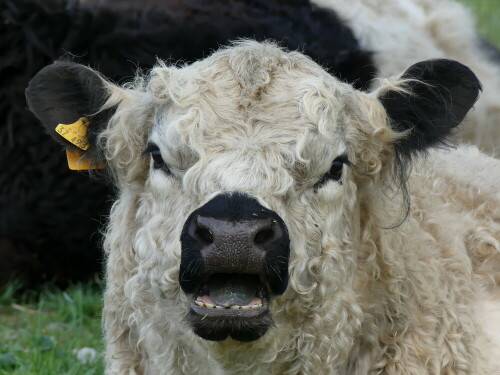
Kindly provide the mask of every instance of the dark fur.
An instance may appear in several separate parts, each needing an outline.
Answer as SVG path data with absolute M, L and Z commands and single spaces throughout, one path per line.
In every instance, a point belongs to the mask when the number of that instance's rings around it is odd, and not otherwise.
M 98 229 L 101 216 L 108 212 L 110 189 L 94 181 L 88 180 L 84 174 L 68 171 L 63 149 L 51 140 L 35 117 L 26 108 L 24 93 L 30 79 L 42 68 L 63 56 L 75 55 L 74 59 L 98 69 L 107 77 L 119 82 L 132 78 L 138 66 L 148 70 L 155 62 L 156 56 L 173 61 L 190 62 L 204 57 L 230 39 L 241 37 L 278 40 L 288 48 L 302 50 L 335 74 L 358 87 L 365 87 L 375 73 L 370 53 L 360 49 L 351 32 L 339 22 L 334 13 L 311 6 L 306 0 L 282 1 L 266 1 L 220 0 L 215 3 L 190 0 L 165 2 L 153 0 L 146 6 L 132 0 L 119 2 L 103 1 L 97 6 L 90 0 L 81 5 L 71 0 L 5 0 L 0 3 L 0 50 L 4 52 L 0 58 L 0 283 L 13 276 L 27 274 L 28 284 L 34 285 L 42 280 L 57 279 L 60 283 L 87 278 L 100 269 L 100 258 Z
M 292 0 L 288 1 L 272 0 L 219 0 L 215 2 L 192 0 L 181 1 L 152 1 L 147 5 L 136 8 L 132 6 L 126 7 L 128 17 L 114 17 L 109 14 L 115 8 L 124 8 L 123 0 L 116 5 L 111 3 L 104 9 L 95 13 L 96 21 L 103 22 L 96 27 L 96 35 L 90 35 L 85 43 L 82 43 L 81 53 L 88 51 L 89 55 L 106 53 L 111 61 L 101 63 L 98 69 L 108 77 L 116 77 L 116 73 L 125 60 L 132 60 L 145 69 L 152 65 L 154 54 L 162 58 L 189 63 L 208 56 L 211 52 L 233 40 L 240 38 L 248 38 L 260 41 L 268 39 L 278 40 L 285 47 L 291 50 L 300 50 L 320 64 L 333 74 L 358 88 L 366 88 L 371 79 L 375 78 L 376 70 L 370 52 L 362 50 L 350 29 L 341 22 L 333 11 L 319 8 L 313 5 L 307 0 Z M 102 34 L 106 35 L 105 46 L 100 39 Z M 118 46 L 110 50 L 109 45 Z
M 410 135 L 397 142 L 396 146 L 397 152 L 407 158 L 428 148 L 444 143 L 454 128 L 460 124 L 479 97 L 481 85 L 474 73 L 468 67 L 452 60 L 439 59 L 420 62 L 413 65 L 403 74 L 402 78 L 410 80 L 407 85 L 411 95 L 395 91 L 388 91 L 379 98 L 385 108 L 395 130 L 401 132 L 411 130 Z

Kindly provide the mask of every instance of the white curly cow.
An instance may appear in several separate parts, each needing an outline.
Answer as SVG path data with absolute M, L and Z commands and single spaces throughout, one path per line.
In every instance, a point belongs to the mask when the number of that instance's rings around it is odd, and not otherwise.
M 26 92 L 30 107 L 54 136 L 68 147 L 73 147 L 53 130 L 58 123 L 86 116 L 90 122 L 87 135 L 90 146 L 82 157 L 106 161 L 119 192 L 111 213 L 105 244 L 108 255 L 104 316 L 107 375 L 238 374 L 336 374 L 488 375 L 500 373 L 500 208 L 499 204 L 500 162 L 481 154 L 473 147 L 434 151 L 463 119 L 479 95 L 480 82 L 466 66 L 451 60 L 428 60 L 410 66 L 400 77 L 384 81 L 377 90 L 367 94 L 337 80 L 299 52 L 286 52 L 271 44 L 246 41 L 219 51 L 204 60 L 181 68 L 159 64 L 146 76 L 138 76 L 133 84 L 122 87 L 109 83 L 96 72 L 78 64 L 59 61 L 39 72 Z

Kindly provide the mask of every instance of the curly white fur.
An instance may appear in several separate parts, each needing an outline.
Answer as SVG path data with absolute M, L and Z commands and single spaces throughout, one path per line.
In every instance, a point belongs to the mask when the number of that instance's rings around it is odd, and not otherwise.
M 400 226 L 385 230 L 401 220 L 404 211 L 398 190 L 391 188 L 392 143 L 398 136 L 389 127 L 385 112 L 375 93 L 361 93 L 335 79 L 305 56 L 295 52 L 287 53 L 270 44 L 246 42 L 217 52 L 204 60 L 183 68 L 168 67 L 161 63 L 147 76 L 138 78 L 131 87 L 122 88 L 108 84 L 111 95 L 108 106 L 117 105 L 117 112 L 99 138 L 119 186 L 119 196 L 112 209 L 105 245 L 108 256 L 104 315 L 107 375 L 238 374 L 312 374 L 316 375 L 407 374 L 489 375 L 500 372 L 491 359 L 500 357 L 498 338 L 487 336 L 491 322 L 482 327 L 480 313 L 498 321 L 500 270 L 500 207 L 494 182 L 500 178 L 500 162 L 482 155 L 473 148 L 431 153 L 426 160 L 418 160 L 410 180 L 411 214 Z M 194 210 L 220 192 L 243 191 L 257 198 L 261 204 L 277 212 L 287 225 L 291 237 L 290 280 L 287 291 L 270 303 L 275 325 L 263 338 L 249 344 L 228 340 L 217 343 L 205 341 L 194 334 L 183 318 L 189 307 L 189 298 L 179 289 L 178 276 L 181 250 L 179 238 L 186 218 Z M 333 158 L 346 151 L 353 167 L 344 167 L 343 185 L 332 180 L 315 192 L 313 186 L 329 168 Z M 173 176 L 151 168 L 149 158 L 142 154 L 149 139 L 157 143 Z M 474 310 L 488 298 L 491 305 L 489 312 Z M 467 170 L 453 169 L 454 162 L 467 166 Z M 484 165 L 490 166 L 488 172 L 480 172 Z

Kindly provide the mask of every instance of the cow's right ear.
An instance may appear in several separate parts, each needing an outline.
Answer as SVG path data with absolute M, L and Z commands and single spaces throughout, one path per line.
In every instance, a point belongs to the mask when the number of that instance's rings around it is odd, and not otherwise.
M 408 133 L 394 144 L 398 155 L 403 159 L 409 160 L 412 156 L 435 146 L 446 143 L 446 139 L 458 125 L 462 122 L 477 100 L 482 87 L 475 74 L 466 66 L 456 61 L 444 59 L 435 59 L 416 63 L 408 68 L 401 77 L 402 85 L 397 89 L 388 88 L 380 93 L 379 98 L 390 120 L 391 126 L 395 131 Z
M 58 61 L 44 68 L 33 77 L 25 92 L 29 108 L 43 124 L 51 136 L 65 147 L 68 153 L 68 162 L 71 169 L 84 169 L 102 167 L 103 157 L 96 144 L 98 134 L 103 130 L 112 114 L 113 109 L 100 110 L 109 97 L 108 84 L 102 76 L 88 67 L 75 63 L 64 61 Z

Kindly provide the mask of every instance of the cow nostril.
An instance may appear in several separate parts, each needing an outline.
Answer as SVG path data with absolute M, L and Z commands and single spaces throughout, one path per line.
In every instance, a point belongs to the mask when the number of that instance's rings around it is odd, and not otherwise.
M 195 231 L 195 235 L 203 242 L 208 245 L 212 244 L 214 239 L 213 237 L 213 233 L 207 228 L 202 227 L 198 226 Z
M 254 244 L 258 245 L 262 245 L 269 241 L 274 237 L 275 233 L 275 232 L 274 228 L 266 228 L 262 230 L 261 230 L 255 235 L 254 240 Z

